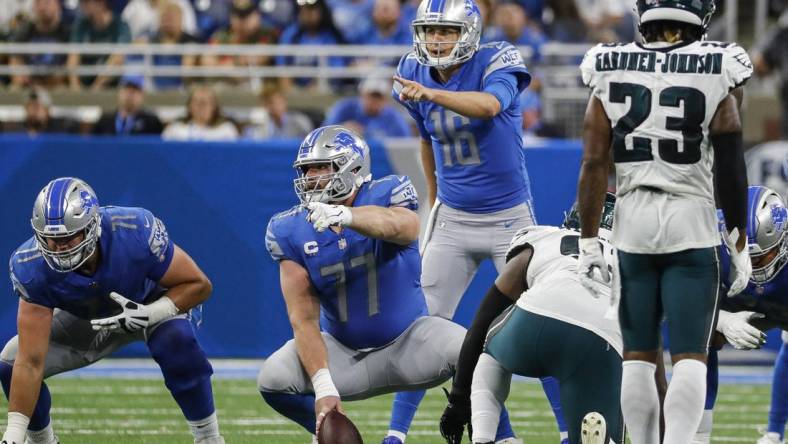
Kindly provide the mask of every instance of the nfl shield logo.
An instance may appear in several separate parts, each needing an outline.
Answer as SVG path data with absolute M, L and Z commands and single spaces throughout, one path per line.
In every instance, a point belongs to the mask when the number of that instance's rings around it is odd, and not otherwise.
M 338 242 L 338 246 L 340 250 L 342 250 L 346 249 L 347 245 L 346 239 L 344 238 L 340 238 Z

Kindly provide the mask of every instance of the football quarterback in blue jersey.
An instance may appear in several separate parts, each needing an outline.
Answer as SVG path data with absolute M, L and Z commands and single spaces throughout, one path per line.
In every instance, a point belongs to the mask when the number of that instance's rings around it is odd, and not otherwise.
M 144 341 L 162 371 L 166 385 L 186 418 L 197 444 L 223 444 L 214 407 L 210 378 L 213 370 L 197 341 L 187 312 L 208 298 L 212 290 L 211 283 L 191 258 L 170 239 L 163 223 L 143 208 L 100 207 L 96 195 L 89 185 L 77 178 L 65 177 L 53 180 L 42 189 L 34 204 L 31 222 L 35 234 L 17 249 L 10 258 L 10 275 L 15 293 L 19 296 L 18 334 L 7 343 L 0 354 L 0 382 L 8 399 L 8 425 L 2 442 L 8 444 L 57 444 L 50 418 L 51 397 L 43 378 L 91 364 L 133 341 Z
M 465 331 L 463 327 L 439 317 L 429 316 L 419 280 L 421 266 L 417 243 L 419 227 L 417 194 L 408 177 L 391 175 L 374 181 L 371 176 L 369 148 L 364 140 L 347 128 L 340 126 L 325 126 L 312 131 L 301 144 L 294 165 L 298 173 L 295 188 L 301 204 L 271 218 L 266 233 L 266 247 L 280 268 L 280 283 L 295 337 L 265 360 L 258 377 L 258 388 L 266 402 L 279 412 L 314 434 L 319 420 L 331 409 L 342 410 L 340 400 L 362 399 L 397 390 L 423 389 L 438 385 L 452 376 Z
M 723 335 L 727 341 L 737 349 L 758 349 L 764 344 L 766 336 L 762 331 L 777 327 L 783 330 L 783 343 L 776 359 L 772 387 L 772 399 L 767 432 L 757 443 L 762 444 L 782 443 L 788 412 L 788 336 L 785 331 L 788 327 L 788 269 L 784 268 L 788 260 L 788 210 L 782 197 L 774 191 L 764 186 L 750 186 L 748 190 L 748 243 L 753 272 L 749 283 L 744 291 L 730 298 L 722 298 L 716 330 Z M 710 349 L 707 377 L 707 395 L 705 412 L 694 443 L 709 443 L 712 426 L 712 412 L 716 399 L 718 384 L 718 347 Z M 722 268 L 722 286 L 727 288 L 730 284 L 725 278 L 730 265 L 730 258 L 726 248 L 720 246 L 720 256 Z M 720 227 L 724 229 L 724 222 L 720 214 Z
M 535 224 L 529 181 L 522 148 L 522 115 L 518 107 L 520 94 L 530 85 L 531 78 L 518 49 L 506 42 L 492 42 L 481 45 L 482 21 L 478 7 L 473 0 L 422 0 L 413 22 L 414 50 L 401 58 L 396 74 L 393 97 L 405 107 L 416 122 L 421 138 L 421 157 L 428 188 L 428 202 L 432 210 L 422 243 L 423 263 L 422 283 L 430 314 L 452 319 L 461 299 L 482 261 L 491 259 L 498 271 L 503 269 L 509 241 L 520 228 Z M 394 404 L 418 405 L 418 395 L 412 394 L 403 400 L 399 394 Z M 545 384 L 546 391 L 558 392 L 555 382 Z M 396 408 L 392 428 L 403 422 L 397 418 L 400 409 Z M 499 424 L 509 427 L 505 417 Z M 511 431 L 500 430 L 503 434 L 513 436 Z M 550 403 L 558 406 L 554 395 Z M 562 433 L 567 428 L 561 423 Z

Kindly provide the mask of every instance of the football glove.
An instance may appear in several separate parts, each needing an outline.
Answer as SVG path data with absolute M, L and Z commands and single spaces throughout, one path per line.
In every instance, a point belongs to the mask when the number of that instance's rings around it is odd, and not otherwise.
M 178 314 L 178 309 L 169 297 L 165 296 L 150 304 L 146 305 L 137 303 L 128 299 L 116 292 L 111 292 L 110 297 L 118 304 L 122 307 L 123 311 L 117 315 L 105 318 L 91 320 L 93 330 L 112 330 L 122 329 L 128 332 L 133 332 L 141 330 Z
M 602 283 L 609 283 L 611 279 L 609 270 L 603 255 L 602 247 L 596 236 L 592 238 L 579 238 L 579 244 L 578 273 L 580 282 L 595 298 L 599 298 L 600 294 L 599 283 L 599 279 L 595 279 L 594 270 L 598 269 Z
M 747 286 L 752 273 L 752 266 L 747 246 L 744 247 L 742 251 L 738 251 L 736 244 L 740 235 L 738 228 L 734 228 L 730 233 L 722 233 L 723 240 L 729 252 L 731 266 L 729 276 L 730 287 L 727 296 L 731 297 L 736 295 L 743 291 Z
M 467 425 L 469 438 L 472 438 L 471 411 L 470 399 L 461 397 L 448 392 L 444 387 L 443 390 L 447 397 L 448 403 L 440 419 L 440 430 L 442 437 L 446 440 L 447 444 L 461 444 L 465 426 Z
M 333 205 L 317 202 L 312 202 L 306 205 L 309 211 L 308 219 L 313 224 L 314 228 L 319 232 L 323 232 L 330 226 L 342 227 L 351 224 L 353 219 L 351 209 L 342 205 Z
M 747 311 L 732 313 L 720 309 L 719 317 L 716 329 L 725 336 L 726 340 L 736 349 L 743 350 L 759 349 L 766 341 L 766 334 L 750 324 L 753 319 L 764 318 L 764 314 Z

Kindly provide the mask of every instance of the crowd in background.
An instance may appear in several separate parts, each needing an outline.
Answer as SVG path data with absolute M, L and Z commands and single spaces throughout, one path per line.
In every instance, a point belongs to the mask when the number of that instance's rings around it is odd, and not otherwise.
M 347 123 L 374 137 L 395 137 L 416 135 L 400 112 L 389 100 L 390 84 L 380 78 L 360 84 L 346 80 L 331 83 L 335 93 L 360 95 L 340 101 L 320 120 L 288 109 L 286 97 L 291 88 L 308 89 L 316 84 L 315 78 L 270 79 L 258 84 L 260 106 L 266 110 L 265 124 L 253 126 L 240 125 L 222 116 L 220 104 L 221 88 L 249 87 L 249 79 L 214 79 L 210 82 L 174 76 L 143 79 L 132 71 L 140 56 L 73 54 L 39 54 L 8 56 L 8 65 L 62 68 L 82 66 L 120 66 L 133 73 L 123 76 L 75 74 L 64 68 L 53 74 L 22 73 L 0 79 L 11 90 L 27 90 L 26 121 L 16 126 L 39 131 L 75 131 L 118 134 L 159 133 L 174 139 L 213 139 L 301 137 L 317 124 Z M 238 44 L 290 44 L 333 45 L 337 44 L 412 45 L 411 25 L 419 0 L 0 0 L 0 41 L 32 43 L 85 43 Z M 484 22 L 482 42 L 504 40 L 530 49 L 529 68 L 536 73 L 534 85 L 521 98 L 526 133 L 560 137 L 560 131 L 541 121 L 538 72 L 543 44 L 550 42 L 577 43 L 631 41 L 637 36 L 633 0 L 477 0 Z M 118 88 L 118 108 L 113 119 L 106 115 L 90 129 L 47 118 L 44 110 L 52 105 L 46 90 L 94 91 L 110 87 Z M 319 56 L 232 56 L 167 54 L 153 56 L 153 65 L 174 66 L 248 67 L 253 66 L 316 66 Z M 154 114 L 136 115 L 135 107 L 142 109 L 144 92 L 175 89 L 190 91 L 184 119 L 166 126 L 153 123 Z M 364 57 L 329 57 L 329 66 L 344 66 L 367 63 Z M 4 125 L 3 131 L 13 130 L 14 125 Z

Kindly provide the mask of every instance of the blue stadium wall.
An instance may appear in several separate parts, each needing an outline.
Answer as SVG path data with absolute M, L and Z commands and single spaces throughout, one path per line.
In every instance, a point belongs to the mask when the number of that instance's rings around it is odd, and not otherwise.
M 75 176 L 85 179 L 97 191 L 101 205 L 140 206 L 150 210 L 165 222 L 173 240 L 192 256 L 214 283 L 214 294 L 204 305 L 203 323 L 198 333 L 201 343 L 211 357 L 265 358 L 292 336 L 279 286 L 278 267 L 269 257 L 264 246 L 265 227 L 271 216 L 298 203 L 292 188 L 294 172 L 291 167 L 298 141 L 262 143 L 183 143 L 163 142 L 156 138 L 119 139 L 57 136 L 32 138 L 6 135 L 0 137 L 0 234 L 0 254 L 5 262 L 16 247 L 32 234 L 29 221 L 33 201 L 40 188 L 55 176 Z M 578 142 L 556 142 L 525 151 L 538 221 L 544 224 L 558 224 L 574 197 L 581 152 Z M 461 323 L 469 323 L 475 307 L 496 274 L 492 264 L 484 263 L 455 317 Z M 4 342 L 15 334 L 17 299 L 12 293 L 9 279 L 4 276 L 0 278 L 0 341 Z M 373 173 L 378 176 L 394 173 L 383 145 L 372 142 Z M 119 352 L 125 356 L 145 356 L 147 352 L 143 344 L 135 344 Z

